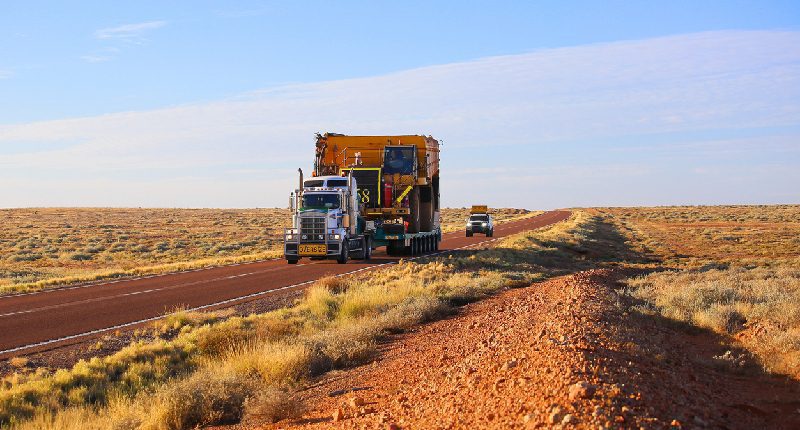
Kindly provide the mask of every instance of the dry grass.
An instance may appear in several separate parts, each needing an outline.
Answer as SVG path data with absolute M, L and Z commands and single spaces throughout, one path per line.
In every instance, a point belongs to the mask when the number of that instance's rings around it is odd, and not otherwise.
M 738 265 L 778 266 L 795 263 L 800 255 L 800 205 L 781 205 L 777 206 L 724 206 L 690 207 L 624 208 L 609 208 L 599 210 L 612 218 L 627 235 L 640 252 L 654 256 L 669 266 L 699 267 L 712 263 L 734 263 Z
M 295 306 L 263 314 L 223 319 L 182 313 L 152 329 L 174 333 L 172 340 L 133 344 L 111 356 L 79 362 L 71 370 L 14 375 L 4 379 L 0 395 L 0 423 L 19 423 L 18 428 L 102 428 L 179 429 L 240 420 L 245 416 L 264 416 L 273 421 L 297 412 L 299 406 L 288 401 L 288 394 L 310 376 L 367 361 L 375 354 L 378 341 L 386 335 L 447 314 L 454 305 L 478 299 L 504 288 L 526 284 L 547 274 L 558 273 L 553 261 L 565 261 L 575 256 L 573 247 L 588 246 L 596 218 L 577 213 L 572 219 L 553 228 L 524 234 L 500 243 L 499 248 L 466 253 L 456 257 L 437 259 L 426 264 L 407 262 L 363 276 L 324 279 L 316 283 Z
M 285 209 L 123 209 L 97 208 L 44 208 L 40 209 L 0 209 L 0 294 L 36 290 L 53 286 L 130 276 L 156 274 L 273 258 L 282 256 L 282 230 L 290 225 L 290 212 Z M 445 232 L 461 229 L 468 209 L 442 209 L 442 227 Z M 533 214 L 523 209 L 497 209 L 497 218 L 500 222 Z
M 632 296 L 644 300 L 665 316 L 735 336 L 739 342 L 758 357 L 766 369 L 800 378 L 800 270 L 791 268 L 732 268 L 726 269 L 675 271 L 657 273 L 629 281 Z
M 742 206 L 623 208 L 601 209 L 601 213 L 624 233 L 631 247 L 652 261 L 638 266 L 668 270 L 629 280 L 627 291 L 634 297 L 645 301 L 645 311 L 655 311 L 669 318 L 687 322 L 729 335 L 755 355 L 767 370 L 800 378 L 800 205 L 781 205 L 777 206 Z
M 169 272 L 199 267 L 274 257 L 280 254 L 274 251 L 282 239 L 282 229 L 289 224 L 289 212 L 284 209 L 219 210 L 213 209 L 110 209 L 106 208 L 74 209 L 48 208 L 44 209 L 16 209 L 0 210 L 0 257 L 0 291 L 19 291 L 42 288 L 49 285 L 71 283 L 123 276 Z

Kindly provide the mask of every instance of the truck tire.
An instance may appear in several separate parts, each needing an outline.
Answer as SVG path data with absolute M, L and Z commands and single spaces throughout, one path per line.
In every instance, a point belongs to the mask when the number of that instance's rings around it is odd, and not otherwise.
M 493 229 L 491 230 L 489 230 L 486 235 L 488 237 L 493 237 Z
M 419 188 L 415 187 L 409 194 L 409 207 L 410 213 L 408 217 L 408 233 L 418 233 L 420 230 L 420 197 Z
M 419 187 L 420 197 L 419 215 L 420 223 L 420 231 L 434 231 L 434 209 L 435 205 L 432 186 L 425 186 L 423 187 Z
M 337 259 L 337 263 L 339 264 L 343 264 L 347 263 L 349 256 L 348 241 L 346 238 L 342 243 L 340 253 Z
M 474 234 L 470 231 L 467 231 L 466 233 L 466 237 L 472 237 L 473 235 Z
M 287 263 L 290 264 L 297 264 L 299 260 L 297 259 L 287 259 Z
M 404 250 L 404 246 L 403 242 L 399 241 L 391 241 L 387 246 L 387 254 L 391 256 L 397 256 L 402 254 Z
M 370 260 L 371 258 L 372 248 L 372 244 L 370 239 L 367 235 L 364 239 L 364 260 Z
M 367 252 L 367 240 L 366 236 L 362 236 L 362 237 L 360 241 L 360 245 L 361 251 L 359 252 L 355 258 L 359 259 L 364 260 L 368 259 Z

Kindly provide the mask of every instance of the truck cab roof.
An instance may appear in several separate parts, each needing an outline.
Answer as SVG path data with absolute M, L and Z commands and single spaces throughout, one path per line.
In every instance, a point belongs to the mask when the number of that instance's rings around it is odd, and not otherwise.
M 327 176 L 323 176 L 315 177 L 304 180 L 304 189 L 325 188 L 347 188 L 347 177 L 331 175 Z M 356 181 L 353 177 L 353 184 L 356 185 Z

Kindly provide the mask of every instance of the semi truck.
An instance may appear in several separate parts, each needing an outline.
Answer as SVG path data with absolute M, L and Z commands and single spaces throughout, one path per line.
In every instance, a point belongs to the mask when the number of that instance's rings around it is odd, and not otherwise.
M 351 136 L 333 133 L 318 134 L 316 136 L 314 169 L 310 178 L 305 178 L 300 168 L 298 188 L 291 193 L 292 226 L 284 231 L 284 256 L 289 264 L 296 264 L 301 258 L 322 259 L 334 259 L 343 264 L 351 258 L 369 259 L 374 249 L 385 245 L 388 255 L 414 255 L 437 250 L 441 241 L 439 175 L 439 142 L 431 136 L 417 135 L 383 136 Z

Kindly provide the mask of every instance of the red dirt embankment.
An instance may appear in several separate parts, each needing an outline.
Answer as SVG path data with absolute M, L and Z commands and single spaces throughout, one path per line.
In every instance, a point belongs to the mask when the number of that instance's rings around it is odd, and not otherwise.
M 421 327 L 386 344 L 378 359 L 370 365 L 325 375 L 319 382 L 299 394 L 308 407 L 302 418 L 263 426 L 267 428 L 293 428 L 297 427 L 421 429 L 474 428 L 701 428 L 800 428 L 800 390 L 797 381 L 732 370 L 724 365 L 726 361 L 712 358 L 726 351 L 713 334 L 688 330 L 656 318 L 626 312 L 628 304 L 613 290 L 620 274 L 605 270 L 592 270 L 543 282 L 524 289 L 511 290 L 490 299 L 464 307 L 457 316 Z

